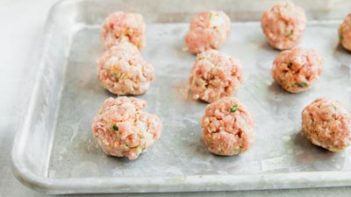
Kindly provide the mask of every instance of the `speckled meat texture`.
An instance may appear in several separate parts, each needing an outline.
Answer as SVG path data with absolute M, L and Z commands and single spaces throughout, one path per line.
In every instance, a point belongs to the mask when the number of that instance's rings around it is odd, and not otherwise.
M 197 57 L 192 70 L 189 82 L 193 98 L 196 99 L 211 103 L 223 97 L 232 95 L 235 90 L 239 87 L 242 79 L 241 66 L 240 62 L 234 58 L 215 50 L 208 50 L 197 55 Z
M 204 142 L 208 148 L 211 153 L 218 155 L 228 156 L 235 155 L 239 154 L 247 150 L 251 146 L 255 139 L 254 126 L 254 122 L 251 116 L 245 107 L 236 99 L 232 97 L 225 97 L 207 106 L 203 117 L 201 122 L 202 132 L 202 137 Z
M 314 101 L 305 108 L 302 113 L 302 122 L 303 134 L 314 144 L 321 147 L 334 152 L 340 151 L 344 149 L 351 144 L 351 118 L 350 113 L 337 102 L 323 98 L 319 98 Z
M 113 46 L 121 39 L 126 39 L 137 47 L 137 48 L 142 49 L 145 45 L 145 24 L 142 15 L 136 13 L 116 12 L 108 16 L 105 20 L 102 27 L 101 35 L 105 48 L 109 48 Z
M 103 55 L 97 60 L 98 76 L 103 86 L 112 93 L 119 95 L 139 95 L 145 93 L 148 89 L 152 80 L 155 78 L 154 74 L 154 70 L 152 66 L 143 59 L 140 53 L 136 47 L 125 40 L 122 40 L 114 46 L 105 51 Z
M 351 51 L 351 13 L 349 13 L 346 17 L 343 22 L 340 26 L 339 31 L 339 37 L 341 45 L 346 49 L 350 51 Z
M 296 93 L 304 91 L 310 88 L 315 80 L 318 79 L 322 71 L 322 58 L 315 50 L 307 49 L 294 48 L 294 49 L 284 51 L 279 54 L 276 58 L 273 63 L 272 74 L 273 79 L 285 90 L 292 93 Z
M 128 97 L 118 97 L 117 99 L 109 98 L 105 100 L 100 110 L 93 120 L 92 127 L 93 135 L 104 152 L 108 155 L 119 157 L 126 157 L 130 160 L 136 159 L 139 155 L 147 150 L 155 141 L 159 139 L 161 132 L 161 122 L 158 116 L 142 111 L 146 105 L 145 101 L 136 98 Z
M 230 19 L 224 12 L 220 11 L 208 11 L 199 13 L 193 17 L 192 22 L 191 20 L 190 28 L 185 38 L 185 42 L 189 51 L 195 54 L 210 49 L 216 49 L 222 46 L 228 38 L 230 34 Z
M 298 44 L 303 35 L 304 31 L 306 27 L 306 17 L 303 9 L 297 6 L 290 2 L 279 2 L 264 12 L 261 19 L 261 23 L 262 29 L 266 38 L 268 42 L 272 47 L 280 50 L 293 48 Z

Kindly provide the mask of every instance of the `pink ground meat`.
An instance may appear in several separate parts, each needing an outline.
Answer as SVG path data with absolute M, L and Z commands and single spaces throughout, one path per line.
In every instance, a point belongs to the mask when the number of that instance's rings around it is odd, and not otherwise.
M 230 19 L 224 12 L 220 11 L 208 11 L 199 13 L 193 17 L 192 22 L 191 20 L 190 28 L 185 38 L 185 42 L 189 51 L 195 54 L 209 49 L 216 49 L 222 46 L 229 36 L 230 32 Z
M 144 93 L 148 90 L 151 81 L 155 78 L 154 73 L 153 67 L 144 60 L 136 47 L 125 40 L 122 40 L 114 46 L 105 51 L 105 53 L 99 58 L 97 62 L 98 72 L 98 77 L 104 87 L 112 93 L 119 95 L 139 95 Z
M 319 98 L 314 101 L 306 107 L 304 109 L 302 113 L 302 123 L 303 133 L 312 143 L 316 145 L 324 148 L 330 151 L 336 152 L 344 149 L 351 144 L 351 118 L 350 113 L 337 102 L 333 101 L 323 98 Z
M 201 121 L 202 133 L 202 137 L 204 142 L 208 148 L 211 153 L 218 155 L 228 156 L 235 155 L 239 154 L 247 150 L 255 140 L 254 126 L 254 122 L 251 116 L 245 107 L 236 99 L 232 97 L 225 97 L 215 102 L 210 104 L 206 108 L 205 113 Z
M 279 54 L 276 58 L 273 63 L 272 74 L 273 79 L 285 90 L 292 93 L 296 93 L 304 91 L 310 88 L 313 83 L 320 75 L 322 71 L 322 58 L 315 50 L 296 48 L 293 49 L 284 51 Z
M 339 37 L 341 45 L 346 49 L 350 51 L 351 51 L 351 13 L 349 13 L 346 17 L 342 24 L 340 25 L 339 32 Z
M 208 50 L 197 55 L 196 60 L 193 66 L 189 82 L 192 95 L 194 99 L 198 99 L 210 103 L 219 99 L 223 97 L 232 95 L 235 90 L 239 87 L 242 79 L 241 69 L 241 65 L 239 61 L 227 55 L 215 50 Z
M 92 127 L 93 135 L 104 152 L 108 155 L 119 157 L 126 157 L 130 160 L 136 159 L 139 155 L 147 150 L 155 141 L 159 139 L 161 132 L 161 122 L 158 116 L 142 111 L 146 105 L 146 102 L 140 99 L 129 97 L 118 97 L 117 99 L 109 98 L 105 100 L 100 110 L 93 120 Z
M 274 5 L 268 10 L 263 13 L 261 20 L 261 26 L 265 36 L 269 43 L 272 47 L 280 50 L 293 48 L 298 44 L 303 35 L 306 25 L 306 17 L 303 9 L 299 7 L 288 1 L 283 1 L 285 2 L 280 2 Z
M 106 18 L 104 23 L 102 27 L 101 34 L 105 48 L 109 48 L 116 44 L 122 38 L 126 39 L 140 49 L 144 48 L 145 42 L 145 24 L 142 15 L 136 13 L 116 12 L 110 15 Z

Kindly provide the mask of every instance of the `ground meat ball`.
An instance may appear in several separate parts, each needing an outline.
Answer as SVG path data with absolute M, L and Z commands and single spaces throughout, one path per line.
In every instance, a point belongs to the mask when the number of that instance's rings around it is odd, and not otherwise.
M 341 25 L 339 29 L 339 36 L 341 45 L 346 49 L 350 51 L 351 51 L 351 13 L 349 13 Z
M 145 101 L 136 98 L 128 97 L 118 97 L 117 99 L 109 98 L 105 100 L 100 110 L 93 120 L 92 127 L 93 135 L 97 140 L 103 151 L 108 155 L 120 157 L 126 157 L 130 160 L 136 159 L 140 154 L 144 152 L 160 137 L 161 131 L 161 122 L 158 116 L 141 111 L 147 105 Z
M 144 93 L 149 89 L 150 83 L 154 78 L 154 71 L 152 66 L 146 62 L 142 57 L 140 53 L 135 46 L 124 40 L 122 40 L 114 46 L 109 49 L 99 58 L 97 62 L 98 72 L 98 76 L 102 84 L 106 89 L 115 94 L 120 95 L 139 95 Z
M 317 99 L 306 107 L 305 108 L 302 113 L 302 122 L 303 132 L 306 137 L 314 144 L 334 152 L 340 151 L 344 149 L 351 144 L 351 117 L 348 111 L 344 108 L 337 102 L 322 98 Z
M 314 50 L 295 48 L 293 49 L 284 51 L 279 54 L 276 58 L 273 63 L 272 74 L 273 78 L 281 87 L 287 91 L 292 93 L 296 93 L 304 91 L 310 88 L 313 83 L 320 75 L 322 71 L 322 59 L 318 53 Z
M 262 29 L 267 39 L 269 44 L 274 48 L 282 50 L 283 49 L 288 49 L 292 48 L 297 45 L 302 36 L 306 26 L 306 17 L 303 9 L 295 5 L 291 2 L 279 2 L 272 7 L 268 10 L 264 12 L 261 19 L 261 23 Z
M 114 45 L 122 38 L 126 39 L 140 49 L 144 48 L 145 42 L 145 24 L 142 15 L 135 13 L 115 12 L 107 17 L 102 27 L 101 34 L 105 48 L 109 48 Z
M 241 69 L 241 65 L 239 61 L 225 54 L 223 54 L 215 50 L 209 50 L 198 54 L 198 55 L 194 64 L 189 81 L 190 85 L 190 89 L 192 93 L 194 99 L 198 99 L 210 103 L 223 97 L 232 95 L 235 90 L 239 87 L 242 79 Z
M 190 24 L 190 29 L 185 38 L 185 42 L 190 52 L 194 53 L 198 53 L 210 49 L 216 49 L 222 46 L 229 36 L 230 32 L 230 20 L 228 16 L 224 12 L 220 11 L 208 11 L 206 12 L 202 12 L 195 15 Z
M 250 115 L 244 106 L 236 99 L 232 97 L 225 97 L 211 104 L 206 107 L 205 114 L 202 118 L 201 124 L 202 130 L 202 136 L 203 140 L 207 146 L 209 151 L 217 155 L 222 155 L 229 156 L 238 154 L 243 152 L 247 150 L 253 142 L 255 138 L 254 127 L 254 122 Z

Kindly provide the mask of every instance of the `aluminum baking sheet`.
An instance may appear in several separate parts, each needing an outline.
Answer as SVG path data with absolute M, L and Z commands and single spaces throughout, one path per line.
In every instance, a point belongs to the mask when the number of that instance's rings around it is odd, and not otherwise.
M 206 105 L 189 98 L 186 85 L 195 57 L 184 50 L 184 35 L 188 29 L 188 24 L 184 22 L 192 13 L 173 14 L 171 1 L 167 1 L 170 5 L 159 4 L 163 12 L 140 11 L 147 17 L 147 45 L 143 52 L 144 58 L 154 66 L 157 79 L 146 94 L 138 97 L 144 99 L 148 102 L 147 110 L 160 116 L 164 126 L 160 140 L 138 159 L 134 161 L 109 157 L 103 154 L 91 134 L 91 121 L 105 98 L 113 96 L 101 87 L 97 78 L 95 59 L 103 52 L 99 35 L 99 25 L 104 17 L 111 11 L 113 6 L 122 6 L 122 2 L 102 1 L 81 1 L 72 3 L 67 1 L 58 5 L 52 10 L 48 23 L 43 53 L 30 105 L 14 144 L 13 157 L 14 172 L 21 181 L 32 188 L 51 193 L 102 193 L 143 192 L 198 191 L 217 191 L 317 187 L 351 185 L 351 148 L 339 153 L 330 153 L 312 145 L 299 134 L 301 129 L 301 112 L 303 107 L 318 97 L 326 97 L 338 100 L 351 110 L 351 54 L 338 47 L 337 28 L 340 21 L 319 21 L 309 22 L 301 47 L 316 49 L 324 57 L 324 69 L 321 77 L 308 92 L 297 94 L 290 94 L 281 90 L 271 79 L 271 64 L 278 52 L 268 46 L 263 36 L 258 22 L 240 22 L 240 15 L 228 11 L 231 16 L 237 19 L 231 26 L 231 37 L 221 50 L 240 59 L 243 65 L 244 82 L 235 95 L 241 101 L 248 107 L 256 122 L 256 141 L 248 152 L 236 157 L 220 157 L 209 154 L 200 139 L 200 128 L 199 121 Z M 131 1 L 130 5 L 123 5 L 126 10 L 133 10 L 138 1 Z M 208 0 L 205 8 L 210 9 L 211 5 Z

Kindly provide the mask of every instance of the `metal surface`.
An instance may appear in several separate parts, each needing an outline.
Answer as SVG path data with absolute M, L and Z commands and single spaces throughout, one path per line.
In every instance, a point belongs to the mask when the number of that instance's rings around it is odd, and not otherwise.
M 349 150 L 336 154 L 326 152 L 311 145 L 297 133 L 300 131 L 300 113 L 304 106 L 320 95 L 341 101 L 350 109 L 351 55 L 337 47 L 336 29 L 339 22 L 310 22 L 301 46 L 317 49 L 325 59 L 324 70 L 321 78 L 309 92 L 294 95 L 283 92 L 272 81 L 270 75 L 271 63 L 278 52 L 268 47 L 263 37 L 258 23 L 253 22 L 247 23 L 236 22 L 232 24 L 232 34 L 230 39 L 221 50 L 242 60 L 245 82 L 236 95 L 249 108 L 256 121 L 257 140 L 253 147 L 246 153 L 238 157 L 217 157 L 208 153 L 200 140 L 199 120 L 204 110 L 205 104 L 186 98 L 185 84 L 195 57 L 182 50 L 184 35 L 188 27 L 186 23 L 163 23 L 163 21 L 181 21 L 189 18 L 190 13 L 177 13 L 162 6 L 172 6 L 171 1 L 165 1 L 152 11 L 141 10 L 149 22 L 147 29 L 147 46 L 143 52 L 145 58 L 155 66 L 157 79 L 146 94 L 140 97 L 149 102 L 148 111 L 158 114 L 163 121 L 164 129 L 160 141 L 136 161 L 128 161 L 105 156 L 92 139 L 90 128 L 91 120 L 104 99 L 111 95 L 102 89 L 96 77 L 95 59 L 102 53 L 99 37 L 99 24 L 104 17 L 118 6 L 122 6 L 121 2 L 103 1 L 81 1 L 61 3 L 53 10 L 49 19 L 43 57 L 29 109 L 22 128 L 17 135 L 13 151 L 13 159 L 14 171 L 20 180 L 33 188 L 52 193 L 140 192 L 239 190 L 351 185 L 351 180 Z M 124 5 L 126 10 L 130 10 L 139 1 L 131 1 L 130 5 Z M 161 13 L 156 10 L 170 11 Z M 211 4 L 205 4 L 209 10 Z

